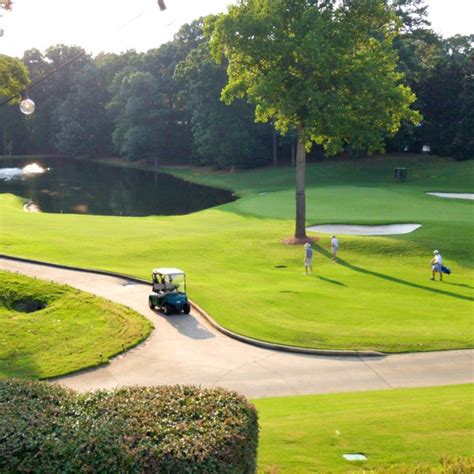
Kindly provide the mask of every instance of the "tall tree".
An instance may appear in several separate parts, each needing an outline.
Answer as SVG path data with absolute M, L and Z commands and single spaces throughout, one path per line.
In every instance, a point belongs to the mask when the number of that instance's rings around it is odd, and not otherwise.
M 135 72 L 123 78 L 119 93 L 115 95 L 110 105 L 112 110 L 116 109 L 118 113 L 113 134 L 113 143 L 118 153 L 131 161 L 150 156 L 156 152 L 156 129 L 162 101 L 153 77 L 150 73 L 140 72 Z
M 58 150 L 75 155 L 87 155 L 96 156 L 110 153 L 111 147 L 112 122 L 106 109 L 106 104 L 110 99 L 110 95 L 107 90 L 102 71 L 92 64 L 85 67 L 73 77 L 71 89 L 66 99 L 59 107 L 56 114 L 59 126 L 59 130 L 56 136 L 56 142 Z
M 256 120 L 264 122 L 273 120 L 278 131 L 285 133 L 291 126 L 298 130 L 296 165 L 296 214 L 295 239 L 306 239 L 305 218 L 305 172 L 306 154 L 314 142 L 323 145 L 327 154 L 335 154 L 349 144 L 354 148 L 371 152 L 383 150 L 385 134 L 397 132 L 402 119 L 417 121 L 420 116 L 409 108 L 415 98 L 410 89 L 400 83 L 402 76 L 397 70 L 397 56 L 391 45 L 400 25 L 384 0 L 347 0 L 341 3 L 330 0 L 241 0 L 238 5 L 230 7 L 228 13 L 210 18 L 206 27 L 214 57 L 219 61 L 225 56 L 228 61 L 228 83 L 222 92 L 222 99 L 228 102 L 245 96 L 256 105 Z
M 225 66 L 216 64 L 210 55 L 208 45 L 203 43 L 189 54 L 186 59 L 179 64 L 176 70 L 175 76 L 184 82 L 187 94 L 187 102 L 191 110 L 191 116 L 193 144 L 198 156 L 199 163 L 214 166 L 219 168 L 255 166 L 265 161 L 265 155 L 269 156 L 269 150 L 264 145 L 266 140 L 270 145 L 270 132 L 268 126 L 254 123 L 252 107 L 243 100 L 236 100 L 230 105 L 224 104 L 220 99 L 220 92 L 227 82 Z
M 26 152 L 26 144 L 24 138 L 27 134 L 26 129 L 27 123 L 30 119 L 30 117 L 26 117 L 18 110 L 18 106 L 8 104 L 0 108 L 0 155 L 22 154 Z
M 27 86 L 29 82 L 29 76 L 28 71 L 24 64 L 18 59 L 4 55 L 0 55 L 0 103 L 4 103 L 0 110 L 0 148 L 3 154 L 10 154 L 14 151 L 17 152 L 25 151 L 21 147 L 20 133 L 25 130 L 25 122 L 24 118 L 16 106 L 14 108 L 11 104 L 18 103 L 21 97 L 21 93 Z M 8 102 L 6 101 L 15 95 L 15 98 Z
M 412 31 L 417 29 L 426 27 L 430 25 L 428 18 L 428 7 L 426 4 L 426 0 L 388 0 L 388 4 L 394 9 L 397 15 L 402 20 L 402 27 L 404 31 Z
M 55 142 L 59 127 L 57 115 L 60 106 L 66 99 L 72 85 L 75 74 L 83 68 L 86 64 L 90 64 L 91 58 L 85 54 L 84 49 L 74 46 L 56 45 L 47 49 L 44 54 L 35 49 L 29 50 L 24 53 L 23 61 L 28 66 L 33 83 L 45 77 L 48 79 L 41 81 L 31 89 L 30 95 L 36 104 L 36 111 L 29 124 L 30 131 L 28 138 L 32 152 L 41 153 L 52 153 L 56 151 Z M 60 67 L 74 58 L 78 58 L 65 67 Z M 52 75 L 47 77 L 48 73 Z
M 419 89 L 419 95 L 422 102 L 424 120 L 422 131 L 426 143 L 430 145 L 432 152 L 443 156 L 450 156 L 454 155 L 458 158 L 472 158 L 472 110 L 474 106 L 472 89 L 474 52 L 474 35 L 468 36 L 456 36 L 443 41 L 444 54 L 436 64 L 431 73 L 420 80 Z
M 399 69 L 404 75 L 403 82 L 412 89 L 418 99 L 414 102 L 414 107 L 425 116 L 426 105 L 423 99 L 423 91 L 425 82 L 432 77 L 437 66 L 444 55 L 442 38 L 429 29 L 419 28 L 403 32 L 395 38 L 394 44 L 399 56 Z M 395 136 L 387 138 L 387 148 L 392 151 L 402 151 L 420 152 L 424 143 L 423 134 L 423 127 L 405 121 Z
M 29 82 L 29 76 L 28 71 L 22 62 L 16 58 L 0 54 L 0 97 L 8 98 L 8 97 L 19 94 L 26 87 Z

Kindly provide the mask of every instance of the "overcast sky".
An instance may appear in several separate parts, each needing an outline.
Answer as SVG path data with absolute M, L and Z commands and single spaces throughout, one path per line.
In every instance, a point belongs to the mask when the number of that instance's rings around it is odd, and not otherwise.
M 224 11 L 234 0 L 165 0 L 168 9 L 164 12 L 159 11 L 156 0 L 15 0 L 13 11 L 5 14 L 0 20 L 0 29 L 4 29 L 4 35 L 0 39 L 0 54 L 21 57 L 25 49 L 37 48 L 43 51 L 48 47 L 55 44 L 78 45 L 94 55 L 102 51 L 118 53 L 130 49 L 146 51 L 170 40 L 181 25 L 208 14 Z M 435 31 L 445 37 L 457 34 L 474 34 L 474 0 L 428 0 L 430 20 Z

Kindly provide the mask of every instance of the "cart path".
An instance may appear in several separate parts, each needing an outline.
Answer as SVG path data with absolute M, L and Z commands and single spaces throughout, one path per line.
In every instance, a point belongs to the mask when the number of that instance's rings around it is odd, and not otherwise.
M 128 306 L 154 322 L 155 329 L 145 342 L 124 354 L 115 358 L 108 365 L 59 378 L 54 381 L 78 391 L 132 385 L 195 384 L 207 387 L 221 386 L 254 398 L 262 397 L 341 392 L 470 383 L 474 382 L 474 350 L 466 350 L 392 355 L 383 357 L 349 357 L 302 355 L 269 350 L 246 344 L 227 337 L 214 329 L 199 314 L 165 316 L 148 308 L 148 297 L 150 285 L 131 283 L 126 279 L 9 260 L 0 258 L 0 268 L 43 279 L 66 284 L 76 288 Z

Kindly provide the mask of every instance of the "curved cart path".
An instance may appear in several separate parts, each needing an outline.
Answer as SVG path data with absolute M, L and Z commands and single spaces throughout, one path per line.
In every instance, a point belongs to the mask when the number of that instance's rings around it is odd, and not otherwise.
M 216 331 L 199 314 L 165 316 L 148 308 L 149 285 L 133 283 L 121 278 L 9 260 L 0 258 L 0 268 L 65 284 L 129 306 L 154 322 L 155 329 L 147 341 L 113 360 L 108 365 L 55 379 L 61 384 L 80 391 L 129 385 L 196 384 L 208 387 L 220 386 L 235 390 L 249 397 L 264 397 L 384 389 L 403 387 L 428 386 L 473 382 L 474 350 L 469 350 L 393 355 L 382 357 L 349 357 L 302 355 L 264 349 L 234 340 Z

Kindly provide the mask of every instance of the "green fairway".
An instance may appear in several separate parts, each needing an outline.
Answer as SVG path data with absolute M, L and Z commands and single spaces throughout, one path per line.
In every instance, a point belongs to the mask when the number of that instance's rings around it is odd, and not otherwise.
M 420 230 L 403 236 L 371 237 L 340 236 L 340 262 L 336 264 L 329 259 L 329 235 L 322 235 L 314 256 L 315 275 L 303 276 L 303 248 L 283 245 L 280 240 L 293 234 L 293 190 L 294 170 L 290 168 L 264 169 L 229 173 L 184 169 L 171 172 L 202 183 L 233 189 L 243 197 L 232 203 L 187 216 L 134 218 L 24 213 L 21 208 L 22 199 L 9 195 L 0 196 L 1 253 L 90 268 L 99 268 L 149 278 L 151 269 L 158 266 L 177 266 L 187 271 L 189 296 L 224 326 L 238 333 L 268 341 L 325 349 L 370 349 L 388 352 L 465 348 L 473 346 L 472 305 L 474 283 L 473 254 L 473 202 L 443 199 L 426 195 L 425 191 L 470 192 L 473 188 L 473 164 L 430 157 L 389 157 L 350 161 L 326 161 L 308 166 L 307 224 L 338 223 L 367 223 L 376 224 L 406 222 L 423 224 Z M 442 282 L 432 282 L 429 262 L 436 247 L 454 272 Z M 393 168 L 397 166 L 407 166 L 409 174 L 406 183 L 393 182 Z
M 111 357 L 135 345 L 148 336 L 151 330 L 150 322 L 130 309 L 68 287 L 54 284 L 5 272 L 0 272 L 1 291 L 0 298 L 0 378 L 12 377 L 49 378 L 106 362 Z M 24 310 L 43 308 L 29 313 Z
M 260 438 L 258 458 L 260 472 L 303 473 L 360 471 L 404 464 L 408 465 L 420 462 L 435 466 L 442 457 L 474 456 L 473 431 L 474 385 L 455 386 L 415 389 L 407 389 L 331 395 L 317 395 L 253 400 L 259 412 Z M 367 461 L 350 462 L 343 459 L 343 453 L 365 453 Z

